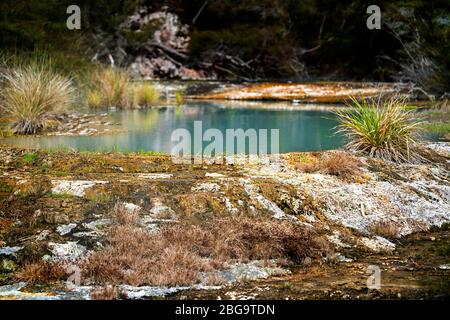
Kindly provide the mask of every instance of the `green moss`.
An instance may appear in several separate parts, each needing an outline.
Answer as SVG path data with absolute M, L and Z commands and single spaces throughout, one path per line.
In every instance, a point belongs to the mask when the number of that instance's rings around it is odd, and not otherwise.
M 9 185 L 5 183 L 0 181 L 0 193 L 11 193 L 13 190 L 13 188 Z
M 24 154 L 22 158 L 23 160 L 24 161 L 28 163 L 33 163 L 38 159 L 38 155 L 34 153 L 28 153 Z
M 89 192 L 86 194 L 86 198 L 91 201 L 98 203 L 106 203 L 112 201 L 112 197 L 108 194 L 104 193 L 99 193 Z
M 8 259 L 4 259 L 1 261 L 0 268 L 2 271 L 3 272 L 11 272 L 15 270 L 16 269 L 16 265 L 13 260 Z
M 71 199 L 75 197 L 74 195 L 67 193 L 62 193 L 54 194 L 56 193 L 51 193 L 47 196 L 50 198 L 57 199 Z
M 54 175 L 58 177 L 64 177 L 69 175 L 69 173 L 62 171 L 58 171 L 54 172 Z

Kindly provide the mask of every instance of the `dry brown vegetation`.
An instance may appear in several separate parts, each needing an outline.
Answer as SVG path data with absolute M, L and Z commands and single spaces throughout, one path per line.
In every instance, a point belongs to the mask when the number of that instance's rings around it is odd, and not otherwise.
M 93 290 L 90 295 L 91 299 L 94 300 L 115 300 L 120 299 L 125 297 L 125 293 L 121 289 L 116 286 L 106 286 L 98 289 Z
M 361 173 L 360 167 L 361 163 L 356 157 L 346 152 L 337 151 L 318 154 L 304 154 L 296 155 L 290 162 L 296 169 L 308 173 L 318 172 L 338 176 L 347 179 L 353 178 Z
M 311 230 L 288 221 L 282 221 L 267 217 L 224 217 L 194 224 L 182 223 L 163 225 L 158 233 L 150 233 L 139 225 L 136 212 L 129 213 L 122 207 L 117 207 L 115 213 L 118 223 L 110 229 L 105 246 L 94 254 L 83 264 L 84 276 L 99 284 L 114 284 L 125 283 L 133 285 L 157 285 L 168 286 L 194 284 L 201 282 L 201 272 L 214 272 L 234 262 L 244 262 L 252 260 L 278 259 L 291 262 L 301 262 L 305 257 L 318 258 L 330 252 L 328 242 Z M 207 280 L 215 282 L 212 278 Z
M 20 281 L 24 281 L 30 284 L 39 283 L 45 283 L 56 280 L 63 280 L 67 279 L 68 275 L 67 270 L 64 265 L 57 263 L 45 261 L 41 260 L 41 261 L 34 262 L 27 264 L 15 275 L 16 279 Z
M 323 173 L 334 175 L 345 178 L 351 178 L 355 176 L 360 173 L 360 161 L 355 157 L 347 153 L 343 152 L 333 152 L 324 155 L 321 160 L 320 165 L 320 169 Z
M 393 240 L 399 237 L 399 228 L 394 222 L 390 221 L 379 221 L 369 226 L 369 231 L 377 235 L 384 237 L 388 239 Z

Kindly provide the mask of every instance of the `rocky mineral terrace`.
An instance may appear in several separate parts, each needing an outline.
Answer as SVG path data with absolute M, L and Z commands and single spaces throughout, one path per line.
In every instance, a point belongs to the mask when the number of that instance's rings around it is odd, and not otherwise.
M 245 217 L 267 216 L 309 228 L 322 235 L 333 249 L 333 253 L 319 259 L 312 258 L 293 268 L 285 267 L 272 260 L 270 264 L 259 261 L 233 262 L 221 269 L 219 274 L 226 281 L 219 286 L 201 282 L 191 285 L 170 287 L 120 285 L 122 292 L 129 298 L 182 295 L 190 292 L 202 297 L 245 298 L 240 289 L 243 283 L 254 288 L 249 298 L 266 297 L 284 298 L 278 284 L 259 282 L 261 278 L 282 279 L 292 287 L 302 287 L 302 294 L 288 295 L 292 298 L 315 298 L 339 296 L 349 293 L 353 297 L 366 295 L 364 275 L 367 257 L 378 255 L 381 268 L 392 270 L 406 267 L 420 270 L 420 265 L 411 263 L 411 252 L 403 252 L 408 235 L 444 225 L 450 221 L 449 143 L 428 144 L 430 160 L 421 164 L 395 164 L 363 157 L 358 157 L 358 169 L 353 174 L 342 176 L 319 170 L 305 170 L 302 164 L 306 158 L 322 157 L 333 152 L 308 154 L 283 154 L 278 161 L 248 162 L 249 158 L 240 158 L 233 164 L 217 164 L 215 158 L 201 165 L 187 165 L 173 164 L 169 156 L 142 156 L 126 154 L 66 153 L 48 153 L 35 150 L 33 159 L 25 156 L 29 151 L 3 147 L 0 151 L 0 298 L 34 299 L 89 298 L 98 284 L 86 282 L 79 286 L 67 288 L 63 282 L 49 282 L 44 287 L 17 280 L 14 275 L 21 269 L 28 259 L 76 263 L 102 248 L 109 228 L 117 223 L 110 213 L 119 202 L 130 212 L 138 212 L 140 225 L 150 233 L 157 233 L 161 225 L 182 223 L 228 216 Z M 346 266 L 352 266 L 354 281 L 362 281 L 357 292 L 348 288 L 348 283 L 324 283 L 319 279 L 345 271 Z M 416 297 L 425 289 L 415 283 L 422 273 L 411 275 L 394 289 L 394 295 L 404 294 L 404 290 L 414 290 Z M 424 273 L 438 272 L 438 279 L 448 279 L 448 257 L 440 260 L 430 260 Z M 309 287 L 288 277 L 298 277 L 297 267 L 310 276 L 302 278 Z M 315 286 L 330 295 L 313 295 Z M 448 245 L 448 236 L 439 235 L 436 239 Z
M 301 84 L 295 83 L 271 83 L 249 84 L 238 85 L 228 88 L 221 88 L 213 92 L 202 95 L 194 95 L 193 98 L 208 99 L 239 100 L 274 100 L 293 101 L 299 103 L 311 102 L 318 103 L 341 103 L 349 100 L 349 96 L 353 96 L 359 98 L 369 98 L 378 96 L 382 94 L 386 96 L 400 94 L 408 95 L 407 87 L 400 84 L 384 83 L 368 83 L 346 82 L 316 82 L 314 83 L 305 83 Z

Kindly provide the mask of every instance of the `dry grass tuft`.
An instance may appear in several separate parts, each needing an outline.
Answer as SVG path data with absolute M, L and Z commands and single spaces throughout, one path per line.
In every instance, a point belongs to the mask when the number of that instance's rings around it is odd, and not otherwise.
M 114 214 L 117 221 L 120 225 L 137 225 L 139 221 L 139 210 L 135 209 L 136 210 L 131 210 L 127 209 L 125 205 L 122 203 L 120 203 L 115 206 L 114 210 Z
M 15 133 L 24 134 L 33 134 L 43 129 L 45 122 L 45 117 L 50 113 L 65 109 L 69 106 L 73 98 L 74 90 L 69 79 L 57 74 L 47 65 L 45 61 L 31 63 L 27 66 L 8 70 L 2 75 L 4 79 L 4 85 L 0 93 L 0 109 L 14 117 L 15 121 L 13 125 L 13 129 Z
M 109 107 L 125 108 L 142 107 L 148 107 L 157 103 L 160 96 L 159 91 L 152 85 L 148 83 L 131 83 L 128 72 L 115 68 L 109 68 L 99 69 L 92 73 L 91 77 L 88 81 L 89 85 L 89 89 L 86 95 L 86 103 L 90 108 Z
M 104 248 L 94 253 L 82 267 L 86 275 L 99 284 L 118 284 L 172 286 L 198 283 L 202 281 L 202 273 L 215 271 L 237 261 L 244 262 L 252 260 L 283 259 L 292 262 L 301 262 L 306 257 L 317 258 L 329 252 L 330 248 L 327 242 L 312 231 L 288 221 L 282 221 L 267 217 L 263 218 L 229 217 L 193 224 L 181 223 L 162 226 L 158 233 L 151 234 L 132 219 L 123 219 L 122 209 L 118 206 L 115 213 L 119 224 L 111 228 Z M 219 281 L 218 277 L 214 276 L 206 281 Z

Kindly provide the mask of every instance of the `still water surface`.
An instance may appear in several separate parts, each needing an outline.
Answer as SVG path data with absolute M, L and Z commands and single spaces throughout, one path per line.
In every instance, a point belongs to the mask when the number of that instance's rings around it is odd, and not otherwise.
M 335 133 L 336 120 L 332 111 L 316 110 L 310 107 L 306 110 L 300 106 L 288 109 L 273 109 L 266 103 L 261 103 L 261 107 L 234 107 L 216 102 L 189 102 L 185 105 L 142 110 L 111 111 L 111 115 L 124 131 L 109 135 L 87 136 L 47 136 L 37 137 L 33 136 L 9 138 L 1 142 L 23 147 L 48 149 L 67 148 L 86 151 L 108 151 L 115 150 L 127 152 L 153 151 L 170 153 L 177 142 L 170 139 L 173 131 L 180 128 L 185 128 L 194 136 L 194 121 L 202 121 L 203 132 L 210 128 L 219 129 L 225 138 L 225 129 L 246 129 L 267 129 L 270 138 L 270 129 L 279 129 L 279 152 L 308 151 L 334 149 L 342 146 L 344 142 L 343 137 Z M 204 147 L 211 142 L 203 142 Z

